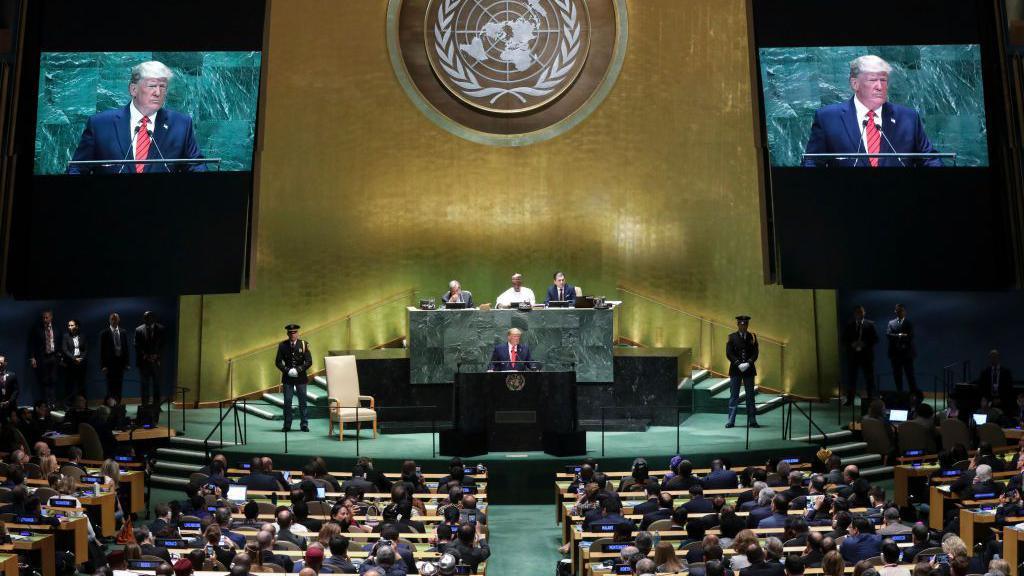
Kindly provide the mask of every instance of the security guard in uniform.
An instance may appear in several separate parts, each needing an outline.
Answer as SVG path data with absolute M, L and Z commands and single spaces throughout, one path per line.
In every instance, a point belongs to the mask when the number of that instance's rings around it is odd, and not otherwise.
M 307 371 L 312 366 L 312 359 L 308 343 L 298 337 L 299 324 L 290 324 L 285 327 L 289 338 L 279 343 L 275 364 L 282 373 L 282 385 L 284 397 L 284 425 L 281 431 L 286 432 L 290 431 L 292 420 L 292 396 L 298 394 L 299 409 L 302 432 L 308 432 L 307 407 L 306 391 L 308 382 Z
M 741 315 L 736 317 L 738 331 L 729 335 L 726 347 L 726 354 L 730 363 L 729 370 L 731 393 L 728 408 L 728 420 L 725 427 L 730 428 L 734 427 L 739 400 L 740 387 L 742 382 L 746 397 L 748 427 L 759 428 L 756 418 L 754 380 L 756 373 L 755 363 L 758 359 L 759 347 L 756 335 L 748 331 L 750 316 Z

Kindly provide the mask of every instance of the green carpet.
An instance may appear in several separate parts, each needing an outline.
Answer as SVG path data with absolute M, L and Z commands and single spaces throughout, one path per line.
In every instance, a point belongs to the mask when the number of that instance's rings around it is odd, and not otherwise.
M 553 519 L 552 506 L 548 505 L 494 505 L 489 508 L 488 517 L 492 555 L 488 562 L 487 571 L 488 576 L 511 576 L 553 574 L 560 556 L 557 549 L 561 543 L 560 529 Z

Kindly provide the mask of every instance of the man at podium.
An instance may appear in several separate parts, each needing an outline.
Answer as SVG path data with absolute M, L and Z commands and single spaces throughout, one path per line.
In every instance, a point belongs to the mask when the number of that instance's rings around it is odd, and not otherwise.
M 864 55 L 851 61 L 849 80 L 854 96 L 846 101 L 821 107 L 815 114 L 810 137 L 806 147 L 806 154 L 824 154 L 937 153 L 928 138 L 919 114 L 911 108 L 887 102 L 889 78 L 892 68 L 884 59 L 873 55 Z M 943 164 L 940 158 L 903 158 L 897 157 L 869 158 L 805 157 L 802 164 L 807 167 L 826 166 L 859 167 L 863 168 L 924 166 L 940 168 Z
M 131 100 L 126 106 L 98 113 L 89 118 L 73 157 L 74 161 L 106 160 L 115 161 L 131 160 L 194 159 L 202 158 L 197 142 L 192 119 L 189 115 L 164 108 L 169 83 L 175 74 L 165 65 L 157 61 L 147 61 L 133 67 L 128 88 Z M 89 166 L 69 165 L 67 174 L 100 173 L 130 174 L 135 173 L 193 171 L 205 171 L 204 163 L 174 164 L 151 163 L 147 164 L 120 163 L 118 164 Z
M 489 372 L 498 371 L 518 371 L 531 369 L 532 362 L 528 345 L 520 343 L 522 332 L 519 328 L 510 328 L 507 334 L 507 344 L 497 344 L 493 351 L 488 369 Z

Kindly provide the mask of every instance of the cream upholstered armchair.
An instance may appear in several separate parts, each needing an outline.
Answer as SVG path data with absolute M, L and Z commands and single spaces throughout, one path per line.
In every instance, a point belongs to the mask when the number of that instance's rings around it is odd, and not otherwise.
M 330 423 L 328 435 L 332 434 L 336 423 L 339 428 L 339 441 L 344 441 L 344 426 L 346 422 L 355 422 L 359 434 L 361 422 L 372 422 L 374 437 L 377 438 L 377 414 L 375 410 L 375 401 L 373 397 L 359 394 L 359 383 L 355 355 L 325 357 L 325 363 L 328 387 L 329 419 Z M 362 407 L 364 401 L 369 403 L 368 407 Z

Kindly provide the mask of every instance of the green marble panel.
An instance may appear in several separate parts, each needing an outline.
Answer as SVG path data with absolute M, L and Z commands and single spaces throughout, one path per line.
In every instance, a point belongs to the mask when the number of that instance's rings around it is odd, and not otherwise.
M 131 67 L 143 61 L 158 60 L 170 67 L 176 75 L 169 88 L 166 107 L 192 116 L 200 149 L 208 157 L 222 157 L 221 170 L 251 171 L 259 87 L 261 56 L 260 52 L 106 52 L 102 53 L 44 53 L 41 58 L 35 160 L 35 174 L 59 174 L 64 172 L 89 117 L 99 112 L 126 105 L 130 99 L 128 88 Z
M 549 369 L 560 369 L 575 363 L 578 382 L 613 382 L 612 360 L 613 318 L 611 310 L 584 309 L 552 309 L 523 312 L 510 310 L 409 310 L 409 338 L 410 380 L 412 384 L 452 382 L 460 363 L 463 371 L 483 371 L 496 344 L 505 342 L 507 331 L 514 326 L 524 332 L 522 341 L 529 346 L 533 360 L 541 362 Z
M 917 46 L 789 48 L 768 48 L 759 50 L 769 150 L 773 166 L 798 166 L 809 137 L 814 114 L 820 107 L 849 99 L 852 95 L 849 83 L 849 62 L 860 55 L 876 54 L 893 66 L 889 88 L 889 101 L 916 109 L 920 114 L 930 140 L 940 152 L 954 151 L 958 153 L 957 166 L 988 166 L 988 154 L 980 50 L 979 45 L 937 45 L 933 46 Z

